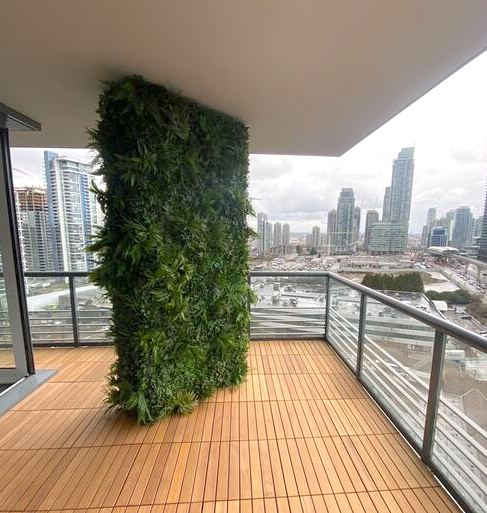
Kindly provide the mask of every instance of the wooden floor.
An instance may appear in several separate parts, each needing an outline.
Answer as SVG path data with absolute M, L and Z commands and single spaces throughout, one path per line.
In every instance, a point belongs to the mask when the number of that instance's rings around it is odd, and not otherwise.
M 51 380 L 0 419 L 0 511 L 38 511 L 112 513 L 261 513 L 288 512 L 371 513 L 400 512 L 429 513 L 458 511 L 427 470 L 365 393 L 348 370 L 323 342 L 288 341 L 284 342 L 252 342 L 249 356 L 251 372 L 246 383 L 237 390 L 222 390 L 188 417 L 175 417 L 148 427 L 140 427 L 121 414 L 106 414 L 103 404 L 103 378 L 113 357 L 111 348 L 47 349 L 37 350 L 35 354 L 38 368 L 55 368 L 59 371 Z

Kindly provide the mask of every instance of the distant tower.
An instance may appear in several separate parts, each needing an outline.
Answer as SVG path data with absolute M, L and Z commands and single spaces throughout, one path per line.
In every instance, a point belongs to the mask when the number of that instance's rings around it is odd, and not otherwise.
M 335 252 L 340 253 L 351 253 L 353 249 L 353 224 L 355 208 L 355 201 L 353 188 L 342 188 L 337 205 L 337 217 L 335 243 Z
M 382 220 L 382 222 L 389 222 L 390 220 L 391 197 L 391 188 L 390 186 L 385 188 L 383 203 Z
M 265 239 L 265 251 L 266 253 L 270 251 L 272 249 L 273 245 L 273 227 L 272 223 L 268 222 L 267 222 L 266 226 Z
M 282 244 L 284 248 L 285 248 L 289 247 L 290 243 L 290 225 L 286 223 L 284 223 L 282 229 Z
M 364 248 L 367 252 L 370 241 L 371 231 L 372 225 L 379 222 L 379 213 L 375 210 L 368 210 L 366 216 L 365 234 L 364 239 Z
M 15 188 L 15 194 L 19 234 L 24 271 L 48 271 L 53 270 L 52 248 L 50 238 L 50 232 L 49 215 L 46 190 L 34 187 L 23 187 L 19 188 Z
M 455 213 L 452 240 L 452 245 L 461 251 L 472 245 L 473 227 L 473 218 L 471 210 L 467 205 L 456 209 Z
M 51 243 L 52 247 L 54 270 L 63 271 L 84 271 L 94 269 L 94 256 L 86 251 L 87 246 L 91 243 L 93 235 L 100 226 L 102 221 L 98 203 L 90 189 L 93 170 L 92 166 L 79 161 L 60 156 L 54 152 L 44 151 L 44 157 L 45 175 L 47 187 Z
M 403 248 L 406 249 L 407 245 L 407 236 L 409 229 L 409 225 L 414 172 L 414 148 L 410 147 L 408 148 L 402 148 L 393 164 L 390 198 L 390 222 L 398 224 L 399 222 L 405 226 L 405 234 Z
M 327 244 L 331 252 L 335 244 L 335 238 L 337 226 L 336 227 L 337 219 L 337 213 L 336 209 L 328 211 L 327 222 Z
M 261 212 L 257 214 L 257 238 L 258 252 L 260 257 L 263 257 L 266 251 L 266 227 L 268 222 L 268 218 L 267 214 Z
M 361 211 L 360 207 L 356 206 L 354 210 L 353 226 L 352 243 L 356 245 L 358 241 L 360 232 Z
M 275 222 L 274 224 L 273 239 L 273 247 L 276 248 L 280 248 L 282 245 L 282 226 L 280 222 Z
M 486 191 L 483 217 L 482 230 L 480 239 L 479 246 L 478 258 L 483 261 L 487 262 L 487 191 Z
M 320 227 L 315 225 L 312 229 L 311 238 L 311 249 L 318 250 L 321 246 L 321 236 Z
M 444 224 L 443 226 L 448 229 L 448 241 L 447 245 L 451 245 L 452 238 L 453 234 L 453 228 L 455 211 L 454 210 L 450 210 L 445 213 Z
M 431 230 L 436 223 L 437 219 L 437 210 L 434 206 L 428 209 L 426 223 L 423 227 L 422 236 L 422 246 L 427 248 L 430 244 L 430 238 Z

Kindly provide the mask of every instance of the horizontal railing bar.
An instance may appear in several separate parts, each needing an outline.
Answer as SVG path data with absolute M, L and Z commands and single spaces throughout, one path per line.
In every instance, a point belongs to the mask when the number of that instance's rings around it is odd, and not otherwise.
M 85 271 L 49 271 L 45 272 L 39 271 L 40 272 L 34 271 L 26 271 L 23 275 L 27 278 L 39 278 L 62 277 L 88 277 L 89 273 Z
M 364 293 L 369 297 L 407 314 L 416 319 L 423 322 L 431 327 L 440 329 L 448 335 L 461 340 L 483 351 L 487 351 L 487 339 L 475 333 L 442 318 L 423 311 L 376 290 L 370 288 L 333 273 L 329 273 L 331 278 L 353 289 Z
M 474 455 L 473 455 L 453 438 L 451 434 L 440 424 L 442 423 L 437 423 L 436 427 L 437 431 L 442 433 L 442 434 L 457 450 L 461 452 L 466 459 L 467 459 L 481 471 L 484 476 L 487 476 L 487 469 L 480 461 L 475 459 Z M 438 444 L 439 447 L 443 447 L 441 441 L 439 437 L 435 436 L 435 444 Z M 483 447 L 480 451 L 483 457 L 486 458 L 487 454 L 487 450 Z M 467 442 L 472 443 L 474 439 L 469 440 L 464 438 Z M 458 426 L 456 426 L 455 433 L 459 432 Z M 479 450 L 477 446 L 475 450 Z

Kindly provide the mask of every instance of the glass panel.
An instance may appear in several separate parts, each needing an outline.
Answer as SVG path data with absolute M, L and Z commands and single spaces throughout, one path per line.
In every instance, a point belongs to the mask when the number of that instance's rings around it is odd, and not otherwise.
M 362 374 L 363 381 L 371 390 L 376 398 L 388 413 L 412 438 L 420 448 L 422 443 L 428 394 L 434 336 L 434 329 L 408 315 L 370 298 L 366 299 L 366 317 L 364 335 Z
M 330 279 L 330 299 L 328 337 L 328 341 L 349 365 L 351 368 L 356 369 L 358 345 L 358 336 L 360 305 L 360 298 L 361 294 L 357 291 L 335 280 Z
M 111 316 L 111 304 L 106 298 L 103 290 L 94 285 L 89 282 L 88 278 L 75 278 L 76 296 L 80 344 L 86 344 L 100 342 L 109 342 L 109 323 Z
M 15 368 L 15 357 L 13 349 L 7 300 L 5 282 L 2 276 L 0 278 L 0 368 Z M 0 273 L 4 272 L 3 271 L 1 255 L 1 246 L 0 248 Z
M 444 360 L 440 400 L 432 456 L 432 461 L 450 481 L 470 506 L 472 510 L 487 511 L 487 354 L 448 336 Z
M 324 337 L 324 327 L 326 296 L 325 277 L 276 277 L 252 276 L 251 281 L 251 286 L 257 297 L 257 303 L 251 307 L 251 337 L 255 338 L 278 337 Z
M 72 325 L 69 287 L 68 278 L 50 277 L 46 278 L 26 278 L 26 291 L 30 322 L 32 340 L 34 344 L 38 343 L 55 345 L 61 343 L 68 343 L 72 344 L 74 342 Z

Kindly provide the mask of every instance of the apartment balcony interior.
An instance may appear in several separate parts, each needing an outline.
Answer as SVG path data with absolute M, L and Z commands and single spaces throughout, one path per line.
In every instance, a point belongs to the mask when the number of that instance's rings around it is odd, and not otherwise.
M 251 153 L 338 157 L 486 48 L 487 3 L 447 0 L 389 2 L 285 1 L 136 2 L 65 2 L 28 0 L 3 4 L 0 61 L 2 84 L 0 111 L 0 456 L 0 512 L 113 513 L 312 513 L 487 512 L 487 340 L 436 316 L 331 273 L 250 272 L 250 283 L 258 301 L 251 307 L 249 373 L 242 386 L 219 390 L 187 416 L 175 415 L 145 426 L 119 411 L 105 408 L 106 375 L 116 355 L 108 332 L 112 307 L 84 271 L 23 272 L 16 222 L 10 147 L 55 148 L 86 148 L 86 127 L 96 126 L 96 103 L 105 81 L 136 73 L 182 91 L 199 103 L 239 118 L 249 127 Z

